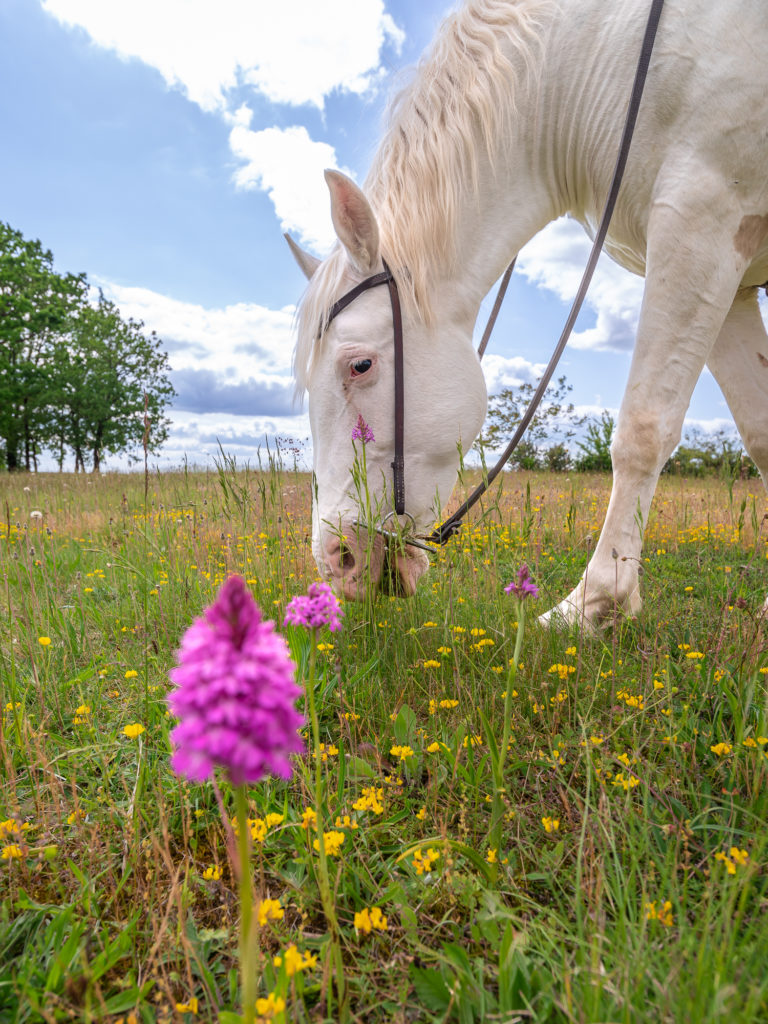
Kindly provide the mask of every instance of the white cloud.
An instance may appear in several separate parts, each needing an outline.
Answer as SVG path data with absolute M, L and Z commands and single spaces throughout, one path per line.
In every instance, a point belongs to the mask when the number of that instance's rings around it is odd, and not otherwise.
M 264 453 L 266 437 L 273 448 L 276 437 L 285 448 L 289 437 L 298 441 L 303 466 L 311 462 L 308 414 L 293 406 L 292 352 L 293 348 L 293 306 L 276 311 L 254 304 L 241 303 L 214 310 L 184 302 L 145 288 L 121 286 L 110 281 L 95 279 L 107 299 L 117 304 L 123 316 L 143 321 L 147 330 L 156 331 L 169 355 L 171 378 L 179 395 L 167 414 L 171 420 L 169 439 L 152 463 L 165 467 L 180 465 L 186 454 L 191 464 L 210 465 L 220 454 L 217 443 L 240 460 L 255 461 L 260 446 Z M 108 468 L 127 468 L 130 462 L 123 457 L 108 459 Z M 288 453 L 285 460 L 292 466 L 293 454 Z
M 532 363 L 522 357 L 512 357 L 508 358 L 488 352 L 483 358 L 482 367 L 489 396 L 497 393 L 507 387 L 514 387 L 524 383 L 536 383 L 542 376 L 546 367 L 546 363 Z
M 585 302 L 597 315 L 595 327 L 573 334 L 569 346 L 574 349 L 630 351 L 634 344 L 644 285 L 643 279 L 626 271 L 604 254 L 599 259 Z M 591 243 L 582 227 L 574 220 L 562 218 L 549 225 L 524 247 L 520 254 L 517 266 L 531 282 L 556 294 L 562 301 L 570 303 L 575 296 L 591 249 Z
M 337 167 L 336 152 L 328 143 L 313 141 L 304 126 L 295 126 L 284 129 L 273 127 L 254 132 L 243 125 L 236 125 L 230 133 L 230 146 L 234 155 L 244 163 L 235 174 L 235 182 L 240 188 L 266 190 L 284 230 L 298 233 L 302 244 L 325 256 L 336 238 L 331 221 L 329 195 L 323 176 L 324 169 Z M 351 177 L 352 171 L 342 169 Z
M 243 380 L 251 377 L 263 382 L 285 381 L 290 375 L 293 349 L 293 307 L 275 311 L 256 304 L 240 303 L 218 309 L 208 309 L 196 304 L 183 302 L 145 288 L 127 287 L 96 279 L 106 297 L 117 305 L 123 314 L 143 321 L 149 330 L 154 330 L 168 347 L 173 369 L 213 369 L 221 376 Z
M 43 0 L 43 9 L 64 24 L 83 28 L 97 45 L 116 51 L 122 58 L 135 58 L 158 70 L 170 87 L 177 87 L 204 110 L 225 112 L 229 105 L 228 93 L 244 85 L 276 102 L 294 105 L 312 104 L 322 109 L 325 97 L 335 90 L 362 94 L 381 76 L 381 49 L 387 44 L 399 49 L 405 36 L 384 9 L 384 0 L 232 0 L 72 0 Z
M 166 467 L 180 465 L 186 456 L 190 463 L 203 466 L 212 464 L 215 459 L 220 459 L 219 443 L 227 454 L 236 456 L 240 464 L 247 460 L 253 464 L 257 464 L 259 449 L 266 464 L 266 443 L 274 454 L 276 442 L 282 452 L 285 464 L 292 468 L 295 453 L 301 468 L 308 468 L 311 464 L 311 450 L 308 415 L 294 417 L 246 416 L 231 416 L 219 414 L 198 414 L 180 411 L 172 414 L 172 424 L 168 439 L 159 455 L 152 461 Z

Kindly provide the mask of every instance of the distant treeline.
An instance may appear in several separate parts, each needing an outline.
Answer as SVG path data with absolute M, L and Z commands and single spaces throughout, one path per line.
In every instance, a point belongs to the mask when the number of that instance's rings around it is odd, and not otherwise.
M 62 469 L 67 455 L 74 457 L 75 470 L 99 469 L 105 454 L 127 453 L 131 458 L 144 443 L 151 452 L 167 438 L 169 422 L 164 413 L 175 392 L 168 378 L 168 359 L 155 332 L 146 333 L 143 322 L 122 318 L 116 306 L 99 293 L 96 302 L 85 275 L 55 272 L 51 252 L 0 221 L 0 468 L 36 470 L 41 453 L 52 454 Z
M 614 417 L 605 409 L 598 418 L 580 415 L 567 397 L 573 388 L 562 375 L 548 390 L 525 435 L 510 459 L 510 468 L 531 470 L 542 469 L 557 471 L 610 472 L 612 468 L 610 451 L 615 425 Z M 687 476 L 721 475 L 726 477 L 757 476 L 757 468 L 746 454 L 736 433 L 722 428 L 710 434 L 696 429 L 687 431 L 684 440 L 664 466 L 662 472 Z M 504 389 L 490 398 L 486 425 L 477 444 L 481 451 L 501 449 L 512 434 L 528 406 L 536 388 L 536 384 L 525 383 Z

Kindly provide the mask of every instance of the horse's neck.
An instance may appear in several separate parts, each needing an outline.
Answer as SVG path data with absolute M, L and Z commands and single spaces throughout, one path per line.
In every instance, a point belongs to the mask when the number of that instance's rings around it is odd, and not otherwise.
M 621 113 L 630 92 L 633 53 L 638 47 L 645 13 L 634 9 L 628 41 L 626 20 L 623 37 L 620 24 L 621 11 L 611 12 L 611 25 L 607 25 L 605 7 L 591 0 L 578 0 L 578 17 L 567 9 L 575 7 L 575 0 L 563 0 L 563 13 L 546 32 L 541 53 L 542 73 L 521 78 L 515 98 L 515 111 L 510 121 L 512 138 L 502 140 L 492 160 L 478 145 L 479 178 L 477 192 L 467 190 L 457 224 L 457 266 L 444 273 L 436 283 L 437 305 L 455 318 L 463 315 L 473 321 L 480 302 L 508 263 L 534 235 L 555 218 L 569 212 L 587 224 L 595 224 L 607 191 L 618 141 Z M 624 0 L 617 0 L 617 7 L 625 8 Z

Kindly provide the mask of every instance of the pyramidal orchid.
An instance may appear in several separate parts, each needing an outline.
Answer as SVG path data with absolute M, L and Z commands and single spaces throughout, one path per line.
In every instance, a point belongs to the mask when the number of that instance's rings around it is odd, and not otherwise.
M 211 778 L 215 766 L 223 767 L 234 785 L 256 782 L 269 773 L 288 779 L 291 774 L 290 755 L 302 752 L 305 746 L 298 732 L 305 721 L 293 705 L 302 692 L 295 681 L 295 667 L 283 637 L 276 633 L 272 621 L 263 621 L 259 608 L 241 576 L 231 576 L 222 586 L 213 604 L 191 625 L 182 638 L 177 667 L 169 675 L 176 688 L 167 699 L 171 711 L 180 721 L 170 734 L 176 749 L 170 762 L 177 773 L 197 782 Z
M 254 914 L 250 862 L 247 784 L 257 782 L 269 773 L 288 778 L 292 770 L 290 755 L 302 752 L 305 746 L 298 732 L 305 719 L 293 706 L 301 691 L 295 680 L 295 668 L 284 639 L 274 631 L 274 623 L 262 620 L 261 612 L 241 576 L 231 576 L 222 586 L 213 604 L 189 627 L 182 638 L 177 667 L 169 673 L 176 688 L 168 697 L 169 709 L 180 721 L 170 734 L 175 749 L 170 762 L 177 773 L 195 782 L 211 779 L 217 766 L 224 769 L 233 785 L 238 826 L 238 853 L 232 852 L 232 865 L 239 882 L 241 915 L 240 930 L 240 962 L 244 1024 L 252 1024 L 255 1018 L 258 953 L 257 918 Z
M 310 584 L 306 595 L 299 595 L 293 598 L 287 605 L 284 623 L 315 629 L 327 625 L 332 633 L 341 629 L 341 620 L 343 612 L 330 586 L 322 581 Z
M 366 422 L 360 413 L 351 436 L 353 441 L 358 440 L 365 444 L 374 442 L 375 438 L 372 430 Z

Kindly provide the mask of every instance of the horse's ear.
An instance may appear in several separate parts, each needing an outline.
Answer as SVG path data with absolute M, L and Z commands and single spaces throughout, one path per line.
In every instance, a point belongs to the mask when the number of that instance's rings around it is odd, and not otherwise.
M 308 280 L 312 277 L 317 268 L 322 261 L 300 247 L 287 232 L 284 237 L 298 265 Z
M 333 170 L 325 170 L 325 177 L 331 196 L 331 210 L 333 225 L 353 264 L 364 275 L 371 274 L 379 265 L 379 234 L 375 215 L 363 193 L 353 181 L 339 171 Z

